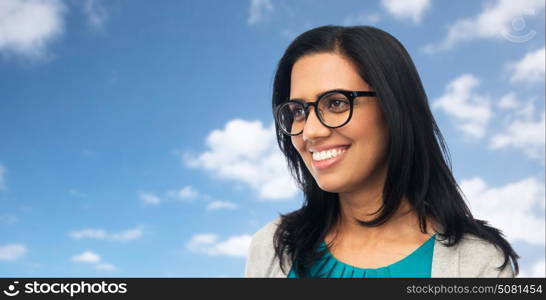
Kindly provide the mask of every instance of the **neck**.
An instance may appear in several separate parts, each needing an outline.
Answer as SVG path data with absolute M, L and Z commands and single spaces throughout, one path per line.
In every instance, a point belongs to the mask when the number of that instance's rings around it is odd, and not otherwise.
M 369 241 L 376 241 L 382 239 L 388 239 L 391 237 L 400 237 L 400 235 L 414 234 L 419 227 L 417 214 L 413 210 L 408 200 L 403 197 L 399 206 L 388 220 L 380 226 L 361 226 L 358 221 L 369 221 L 375 219 L 381 212 L 382 196 L 368 198 L 367 201 L 357 201 L 354 199 L 350 200 L 346 198 L 343 201 L 340 194 L 340 217 L 335 229 L 340 236 L 348 237 L 357 242 L 366 240 Z
M 419 223 L 417 215 L 412 208 L 406 197 L 403 197 L 399 206 L 393 214 L 390 219 L 381 225 L 372 227 L 359 225 L 358 221 L 369 221 L 374 219 L 381 214 L 381 206 L 383 202 L 383 189 L 386 176 L 386 167 L 366 184 L 360 184 L 359 189 L 348 192 L 339 193 L 340 211 L 340 217 L 330 232 L 329 236 L 325 239 L 329 240 L 336 238 L 348 240 L 355 244 L 374 243 L 381 240 L 398 238 L 401 236 L 412 236 L 418 234 L 419 228 Z

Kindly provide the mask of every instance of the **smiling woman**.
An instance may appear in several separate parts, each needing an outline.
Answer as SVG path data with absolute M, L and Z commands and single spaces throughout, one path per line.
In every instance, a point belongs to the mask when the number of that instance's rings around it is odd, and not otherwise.
M 323 26 L 303 33 L 292 42 L 279 62 L 274 82 L 273 105 L 278 143 L 293 176 L 304 193 L 305 201 L 301 208 L 272 221 L 257 232 L 252 240 L 246 266 L 246 276 L 251 277 L 514 277 L 518 272 L 517 255 L 500 231 L 473 217 L 463 198 L 449 166 L 449 156 L 441 134 L 431 113 L 425 92 L 412 60 L 400 42 L 389 34 L 376 28 L 364 26 L 349 27 Z

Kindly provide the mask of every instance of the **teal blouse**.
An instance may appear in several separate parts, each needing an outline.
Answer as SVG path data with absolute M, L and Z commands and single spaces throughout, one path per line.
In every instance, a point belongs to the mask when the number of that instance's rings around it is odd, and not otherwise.
M 430 278 L 431 274 L 432 260 L 435 239 L 436 233 L 428 239 L 428 240 L 406 257 L 390 265 L 374 269 L 370 268 L 359 268 L 342 262 L 336 259 L 329 251 L 311 267 L 310 273 L 311 277 L 332 278 L 425 278 Z M 293 267 L 288 274 L 288 278 L 297 278 Z M 326 244 L 323 240 L 320 245 L 319 250 L 326 249 Z

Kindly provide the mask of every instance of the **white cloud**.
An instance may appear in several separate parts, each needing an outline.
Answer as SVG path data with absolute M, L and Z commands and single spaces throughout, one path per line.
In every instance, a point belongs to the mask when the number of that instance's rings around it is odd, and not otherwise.
M 207 206 L 207 210 L 211 210 L 228 209 L 236 209 L 237 207 L 238 206 L 234 203 L 227 201 L 213 201 Z
M 544 162 L 545 146 L 545 133 L 546 129 L 545 114 L 543 111 L 541 118 L 537 120 L 528 119 L 528 118 L 517 119 L 512 122 L 505 128 L 504 132 L 494 135 L 491 139 L 489 147 L 495 149 L 507 148 L 510 147 L 521 150 L 530 158 L 540 160 Z
M 161 199 L 157 196 L 155 194 L 143 192 L 139 192 L 139 197 L 141 201 L 145 204 L 150 205 L 158 205 L 161 201 Z
M 475 218 L 486 220 L 493 226 L 501 230 L 511 242 L 519 240 L 536 245 L 545 245 L 545 229 L 544 208 L 545 196 L 543 183 L 534 178 L 529 178 L 497 187 L 491 187 L 482 179 L 477 177 L 471 179 L 463 180 L 460 185 L 463 192 L 466 196 L 473 214 Z
M 297 192 L 297 187 L 288 171 L 285 160 L 276 143 L 273 123 L 269 128 L 264 128 L 260 121 L 251 122 L 238 119 L 228 121 L 223 130 L 214 130 L 207 136 L 206 143 L 209 150 L 195 157 L 189 154 L 184 155 L 185 163 L 191 167 L 201 167 L 208 171 L 216 177 L 238 181 L 246 184 L 257 191 L 259 198 L 273 200 L 293 197 Z
M 546 270 L 546 266 L 545 261 L 546 260 L 542 259 L 535 262 L 535 263 L 531 265 L 529 270 L 525 269 L 521 271 L 518 277 L 537 277 L 544 278 L 545 276 Z
M 273 13 L 274 9 L 273 5 L 270 0 L 251 0 L 247 22 L 250 26 L 264 21 Z
M 544 47 L 544 48 L 529 52 L 519 61 L 513 62 L 507 64 L 506 68 L 511 74 L 510 78 L 510 82 L 515 83 L 522 82 L 533 83 L 540 82 L 544 81 L 545 75 L 546 55 L 546 51 Z
M 31 58 L 42 58 L 46 53 L 46 48 L 51 41 L 61 35 L 64 30 L 64 25 L 63 16 L 65 11 L 65 7 L 62 1 L 56 0 L 2 0 L 0 3 L 0 52 L 17 54 Z
M 218 236 L 214 234 L 198 234 L 193 236 L 187 244 L 187 248 L 191 251 L 211 255 L 223 255 L 245 257 L 247 254 L 252 236 L 248 235 L 233 236 L 224 241 L 218 241 Z
M 519 100 L 513 91 L 504 96 L 497 102 L 498 112 L 504 113 L 494 118 L 499 119 L 503 118 L 503 125 L 498 132 L 491 137 L 489 143 L 489 149 L 496 149 L 513 148 L 524 152 L 529 158 L 538 160 L 545 163 L 545 137 L 544 132 L 546 131 L 545 116 L 544 112 L 537 111 L 535 107 L 535 102 L 536 98 L 531 98 L 526 104 Z
M 464 74 L 449 83 L 444 94 L 433 101 L 432 107 L 441 109 L 447 114 L 455 119 L 455 126 L 469 136 L 476 138 L 482 138 L 485 134 L 487 125 L 491 117 L 490 98 L 475 93 L 473 90 L 480 82 L 476 77 L 470 74 Z
M 210 234 L 206 233 L 204 234 L 197 234 L 193 236 L 190 240 L 187 245 L 189 249 L 193 251 L 200 248 L 203 245 L 208 245 L 216 243 L 217 237 L 215 234 Z
M 0 164 L 0 190 L 4 190 L 6 189 L 5 180 L 5 175 L 7 171 L 7 170 L 4 166 Z
M 506 95 L 502 97 L 501 98 L 499 102 L 497 103 L 499 108 L 504 110 L 511 109 L 518 107 L 519 105 L 518 101 L 517 101 L 515 93 L 511 92 Z
M 392 15 L 398 19 L 411 19 L 415 23 L 419 23 L 421 20 L 424 13 L 430 6 L 431 0 L 382 0 L 381 3 L 386 10 Z
M 72 261 L 76 262 L 89 263 L 99 263 L 101 259 L 99 255 L 91 251 L 87 250 L 80 254 L 72 257 Z
M 27 250 L 26 246 L 22 244 L 6 244 L 8 245 L 0 246 L 0 261 L 14 261 L 19 259 L 26 254 Z
M 73 239 L 79 240 L 88 238 L 89 239 L 110 240 L 115 241 L 127 241 L 136 239 L 140 238 L 143 234 L 143 228 L 138 228 L 128 229 L 120 232 L 114 233 L 108 233 L 102 229 L 97 229 L 89 228 L 85 229 L 71 232 L 70 235 Z
M 535 107 L 535 103 L 534 103 L 536 98 L 531 98 L 526 104 L 522 104 L 519 100 L 518 103 L 511 112 L 512 113 L 511 118 L 512 119 L 520 119 L 529 121 L 535 118 L 537 111 Z M 516 99 L 515 95 L 513 99 Z
M 449 26 L 448 31 L 444 40 L 437 44 L 430 44 L 424 47 L 426 52 L 433 52 L 439 50 L 450 49 L 459 42 L 476 39 L 493 38 L 503 38 L 509 41 L 516 42 L 522 42 L 530 39 L 537 33 L 533 30 L 525 27 L 525 19 L 535 16 L 537 11 L 542 12 L 545 3 L 544 0 L 527 0 L 523 1 L 503 0 L 486 2 L 483 10 L 477 15 L 469 18 L 461 19 Z M 512 33 L 512 27 L 523 32 L 516 34 Z
M 87 250 L 77 255 L 75 255 L 70 259 L 74 262 L 81 263 L 85 263 L 93 265 L 96 270 L 108 272 L 112 272 L 117 271 L 117 268 L 113 265 L 108 263 L 102 262 L 101 256 L 100 255 L 89 250 Z
M 172 190 L 167 192 L 167 197 L 180 199 L 183 200 L 190 199 L 194 199 L 200 195 L 199 191 L 189 185 L 186 186 L 179 190 L 175 191 Z
M 105 22 L 107 18 L 107 14 L 105 9 L 102 5 L 99 0 L 85 0 L 83 3 L 84 12 L 87 18 L 89 25 L 96 30 L 102 29 Z
M 139 238 L 143 235 L 143 230 L 140 228 L 135 228 L 133 229 L 129 229 L 118 233 L 114 233 L 110 235 L 109 239 L 116 241 L 124 241 L 133 240 Z
M 179 192 L 180 197 L 186 198 L 190 198 L 194 197 L 198 195 L 198 193 L 195 189 L 190 186 L 185 186 L 187 187 L 182 188 Z
M 78 239 L 76 240 L 87 238 L 98 239 L 102 239 L 106 238 L 107 234 L 104 230 L 100 229 L 82 229 L 84 230 L 70 232 L 70 236 L 74 239 Z

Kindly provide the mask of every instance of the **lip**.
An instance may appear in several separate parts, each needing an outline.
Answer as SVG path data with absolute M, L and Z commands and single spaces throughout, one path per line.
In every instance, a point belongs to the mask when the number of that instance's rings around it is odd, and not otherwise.
M 327 159 L 328 160 L 316 161 L 311 158 L 311 161 L 314 168 L 318 170 L 323 170 L 331 167 L 339 163 L 345 156 L 350 147 L 351 146 L 347 147 L 346 147 L 345 151 L 333 158 Z M 325 149 L 328 149 L 333 147 L 329 147 Z
M 331 145 L 319 146 L 309 147 L 307 150 L 310 152 L 318 152 L 335 148 L 345 147 L 348 148 L 350 147 L 350 144 L 339 144 L 335 145 Z

